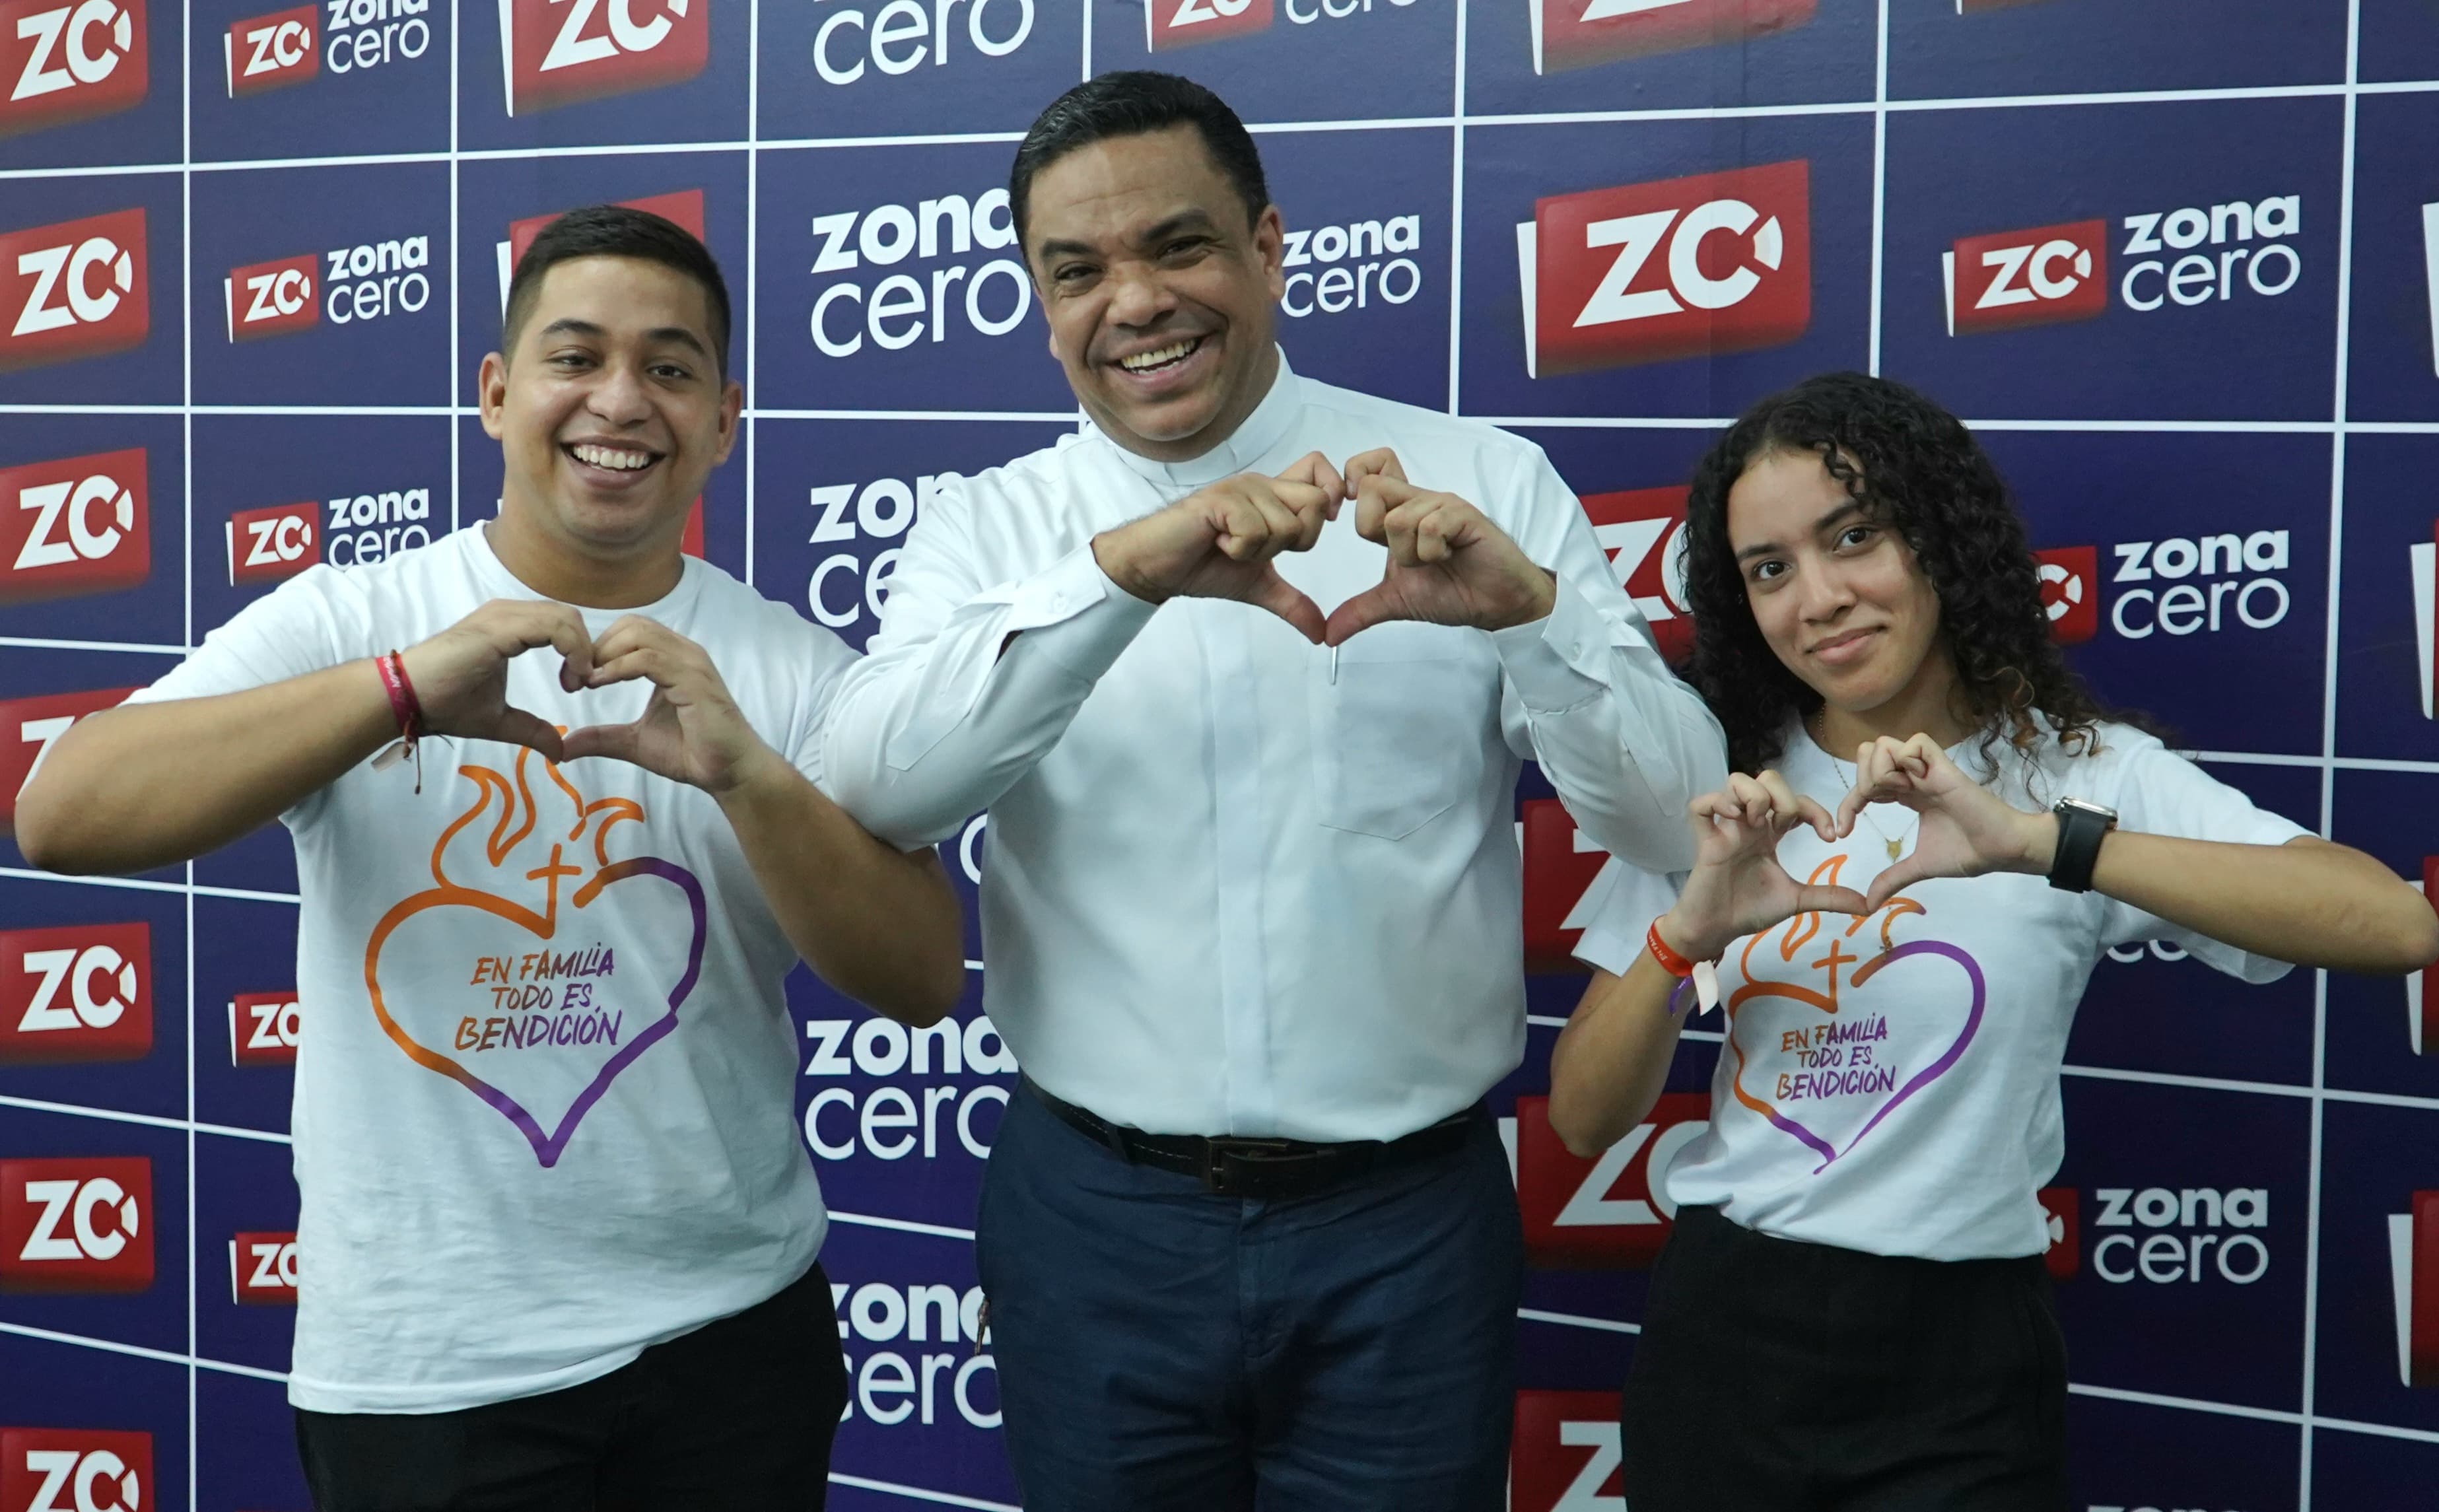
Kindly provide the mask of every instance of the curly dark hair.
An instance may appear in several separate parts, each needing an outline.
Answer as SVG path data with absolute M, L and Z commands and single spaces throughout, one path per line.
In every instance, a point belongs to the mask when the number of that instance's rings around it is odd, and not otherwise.
M 1771 452 L 1812 453 L 1876 521 L 1893 528 L 1913 551 L 1940 602 L 1940 636 L 1956 666 L 1964 710 L 1985 727 L 1979 754 L 1989 763 L 2001 738 L 2028 755 L 2047 732 L 2037 715 L 2045 717 L 2071 754 L 2097 749 L 2097 722 L 2111 716 L 2068 667 L 2049 632 L 2033 554 L 2005 486 L 1968 429 L 1940 406 L 1902 384 L 1853 371 L 1819 375 L 1756 403 L 1708 450 L 1692 475 L 1685 532 L 1684 582 L 1697 637 L 1687 674 L 1724 726 L 1732 769 L 1754 774 L 1780 756 L 1790 717 L 1808 717 L 1824 701 L 1769 648 L 1752 613 L 1726 524 L 1729 489 L 1752 463 Z

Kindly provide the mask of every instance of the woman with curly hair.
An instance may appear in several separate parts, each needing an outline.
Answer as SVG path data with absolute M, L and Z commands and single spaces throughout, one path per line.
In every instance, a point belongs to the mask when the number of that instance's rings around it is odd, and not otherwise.
M 1577 951 L 1601 969 L 1554 1050 L 1550 1119 L 1570 1149 L 1590 1156 L 1631 1131 L 1658 1097 L 1687 1010 L 1718 1002 L 1727 1012 L 1708 1128 L 1666 1175 L 1677 1228 L 1659 1263 L 1624 1396 L 1624 1492 L 1633 1512 L 2063 1508 L 2065 1361 L 2041 1260 L 2047 1226 L 2035 1194 L 2058 1168 L 2063 1140 L 2058 1077 L 2072 1017 L 2100 953 L 2118 943 L 2170 938 L 2221 971 L 2260 983 L 2301 964 L 2394 974 L 2439 957 L 2439 921 L 2415 892 L 2368 855 L 2312 837 L 2101 709 L 2051 644 L 2032 556 L 2003 483 L 1965 426 L 1919 395 L 1878 378 L 1832 373 L 1760 402 L 1699 464 L 1688 503 L 1685 579 L 1698 634 L 1690 676 L 1724 724 L 1733 775 L 1690 808 L 1699 858 L 1681 888 L 1626 874 Z

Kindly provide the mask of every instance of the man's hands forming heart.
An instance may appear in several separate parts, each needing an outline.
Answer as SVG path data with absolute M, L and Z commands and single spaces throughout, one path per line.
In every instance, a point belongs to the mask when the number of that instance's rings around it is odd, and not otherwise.
M 1131 596 L 1156 604 L 1175 596 L 1232 599 L 1268 610 L 1315 644 L 1324 640 L 1325 619 L 1311 598 L 1281 578 L 1272 560 L 1281 552 L 1309 550 L 1346 496 L 1341 473 L 1319 453 L 1311 453 L 1276 476 L 1240 474 L 1214 483 L 1156 512 L 1095 537 L 1092 547 L 1104 573 Z
M 496 600 L 483 605 L 455 625 L 402 653 L 430 733 L 529 745 L 556 763 L 597 756 L 626 760 L 666 777 L 719 794 L 743 780 L 761 756 L 774 756 L 743 718 L 706 652 L 686 638 L 651 620 L 630 614 L 614 622 L 597 640 L 587 634 L 580 615 L 566 606 L 536 601 Z M 552 647 L 561 654 L 561 686 L 570 692 L 642 678 L 652 682 L 653 692 L 642 715 L 630 724 L 587 726 L 562 734 L 546 720 L 507 703 L 507 665 L 526 650 Z
M 1328 618 L 1325 639 L 1335 648 L 1376 623 L 1405 620 L 1494 631 L 1540 619 L 1550 614 L 1556 599 L 1555 578 L 1534 562 L 1473 505 L 1455 495 L 1415 488 L 1393 451 L 1382 447 L 1349 459 L 1344 470 L 1345 490 L 1357 500 L 1356 528 L 1362 537 L 1388 547 L 1388 561 L 1381 582 L 1341 604 Z

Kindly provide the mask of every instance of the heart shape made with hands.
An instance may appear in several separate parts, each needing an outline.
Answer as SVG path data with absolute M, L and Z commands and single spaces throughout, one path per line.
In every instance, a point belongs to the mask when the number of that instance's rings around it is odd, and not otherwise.
M 1986 1009 L 1987 983 L 1978 960 L 1954 944 L 1934 940 L 1893 941 L 1893 929 L 1901 917 L 1929 915 L 1923 904 L 1900 896 L 1874 913 L 1854 916 L 1842 933 L 1827 937 L 1825 952 L 1800 965 L 1823 985 L 1763 975 L 1774 965 L 1793 965 L 1825 933 L 1825 915 L 1809 911 L 1746 940 L 1737 964 L 1745 982 L 1726 998 L 1727 1044 L 1736 1062 L 1731 1088 L 1737 1101 L 1820 1157 L 1815 1175 L 1850 1152 L 1897 1109 L 1953 1069 L 1975 1038 Z M 1833 887 L 1847 858 L 1842 852 L 1822 862 L 1807 878 L 1809 885 Z M 1877 918 L 1878 952 L 1868 955 L 1844 947 Z M 1925 1021 L 1945 1011 L 1955 997 L 1957 1023 L 1952 1032 L 1929 1028 Z M 1941 988 L 1930 969 L 1961 969 L 1963 992 Z M 1746 1011 L 1754 1004 L 1798 1005 L 1796 1014 Z M 1893 977 L 1883 974 L 1910 960 L 1922 963 Z M 1759 1092 L 1746 1084 L 1749 1074 L 1763 1083 Z
M 1324 643 L 1336 648 L 1378 623 L 1406 621 L 1492 629 L 1537 619 L 1551 612 L 1556 578 L 1527 557 L 1488 516 L 1465 498 L 1410 484 L 1395 453 L 1385 448 L 1350 457 L 1344 467 L 1344 494 L 1357 503 L 1357 533 L 1388 549 L 1380 581 L 1342 602 L 1327 617 Z
M 699 880 L 686 868 L 655 857 L 610 858 L 610 836 L 621 822 L 646 820 L 643 804 L 626 796 L 588 800 L 559 767 L 519 747 L 510 774 L 471 764 L 457 770 L 476 787 L 473 802 L 444 829 L 431 855 L 434 885 L 398 901 L 377 922 L 365 951 L 365 979 L 374 1015 L 384 1032 L 417 1064 L 456 1081 L 516 1128 L 545 1169 L 557 1164 L 580 1123 L 621 1074 L 672 1030 L 700 976 L 707 932 L 707 904 Z M 603 909 L 598 931 L 584 930 L 585 913 L 616 888 L 616 909 Z M 530 770 L 537 763 L 548 777 L 538 799 Z M 472 827 L 496 807 L 488 837 Z

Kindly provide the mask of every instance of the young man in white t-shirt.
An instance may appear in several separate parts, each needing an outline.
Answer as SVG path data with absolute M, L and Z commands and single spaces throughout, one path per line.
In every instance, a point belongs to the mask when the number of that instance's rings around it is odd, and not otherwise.
M 851 650 L 679 547 L 690 503 L 733 445 L 743 396 L 724 365 L 730 310 L 719 270 L 699 241 L 660 217 L 605 205 L 566 215 L 538 236 L 512 280 L 502 347 L 481 366 L 482 417 L 507 460 L 499 517 L 370 567 L 312 569 L 240 613 L 169 676 L 65 735 L 18 803 L 17 842 L 35 864 L 68 872 L 136 871 L 190 858 L 279 817 L 293 832 L 300 876 L 297 982 L 306 1020 L 293 1119 L 302 1272 L 291 1392 L 309 1484 L 323 1508 L 819 1507 L 846 1386 L 827 1282 L 816 1264 L 827 1215 L 792 1115 L 793 1044 L 781 982 L 800 956 L 835 987 L 915 1025 L 944 1015 L 964 981 L 958 909 L 935 856 L 874 841 L 818 791 L 822 723 Z

